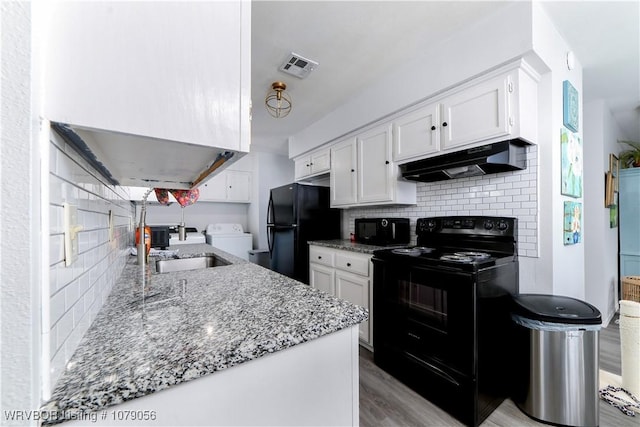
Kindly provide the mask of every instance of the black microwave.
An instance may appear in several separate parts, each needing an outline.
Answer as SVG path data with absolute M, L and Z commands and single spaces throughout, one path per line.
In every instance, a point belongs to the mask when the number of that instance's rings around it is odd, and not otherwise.
M 359 243 L 375 245 L 397 245 L 408 244 L 410 240 L 410 220 L 407 218 L 359 218 L 355 220 L 355 240 Z

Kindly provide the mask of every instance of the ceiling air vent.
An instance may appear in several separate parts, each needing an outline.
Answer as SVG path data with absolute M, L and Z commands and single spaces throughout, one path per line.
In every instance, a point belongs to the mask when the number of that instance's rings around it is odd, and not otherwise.
M 292 52 L 287 58 L 284 63 L 279 67 L 280 71 L 290 74 L 301 79 L 306 78 L 319 64 L 315 61 L 309 59 L 297 54 Z

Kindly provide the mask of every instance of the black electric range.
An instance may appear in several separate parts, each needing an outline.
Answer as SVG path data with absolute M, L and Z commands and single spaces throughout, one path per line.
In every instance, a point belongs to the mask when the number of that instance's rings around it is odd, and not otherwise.
M 477 216 L 418 218 L 416 226 L 417 246 L 374 251 L 374 292 L 373 311 L 375 363 L 468 425 L 478 426 L 508 395 L 508 355 L 502 350 L 509 330 L 511 297 L 518 293 L 517 222 L 514 218 Z

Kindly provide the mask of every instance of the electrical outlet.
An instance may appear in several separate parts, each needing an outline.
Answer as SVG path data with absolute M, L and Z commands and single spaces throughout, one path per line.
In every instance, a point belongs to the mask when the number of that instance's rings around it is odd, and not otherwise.
M 114 220 L 113 211 L 109 210 L 108 236 L 109 242 L 113 241 L 114 239 Z
M 78 222 L 77 206 L 67 203 L 63 203 L 64 217 L 64 231 L 65 243 L 64 247 L 65 251 L 65 265 L 70 266 L 78 257 L 79 247 L 78 240 L 78 232 L 82 230 L 83 226 L 79 225 Z

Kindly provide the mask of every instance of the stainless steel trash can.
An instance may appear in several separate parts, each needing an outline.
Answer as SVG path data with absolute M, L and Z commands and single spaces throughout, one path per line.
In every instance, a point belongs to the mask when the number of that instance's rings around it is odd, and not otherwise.
M 585 302 L 569 297 L 549 295 L 523 294 L 514 298 L 515 303 L 512 315 L 515 327 L 516 356 L 514 360 L 515 382 L 512 397 L 517 406 L 530 417 L 546 423 L 565 426 L 599 426 L 599 330 L 601 326 L 601 315 L 597 308 Z

